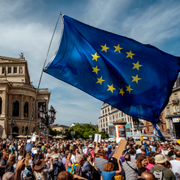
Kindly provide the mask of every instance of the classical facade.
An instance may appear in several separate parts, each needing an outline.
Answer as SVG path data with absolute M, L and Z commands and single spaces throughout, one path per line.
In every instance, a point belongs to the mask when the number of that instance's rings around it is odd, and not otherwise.
M 27 62 L 21 53 L 20 58 L 16 58 L 4 57 L 0 56 L 0 138 L 4 138 L 8 137 L 11 133 L 11 127 L 9 123 L 9 119 L 12 118 L 16 121 L 13 128 L 13 137 L 20 135 L 26 135 L 28 128 L 31 113 L 33 104 L 35 99 L 36 89 L 32 84 L 29 74 Z M 33 132 L 38 132 L 38 129 L 36 123 L 38 119 L 38 109 L 41 105 L 47 109 L 48 109 L 48 105 L 50 96 L 50 92 L 48 92 L 48 89 L 40 89 L 38 93 L 37 99 L 34 111 L 29 134 Z
M 130 132 L 135 132 L 139 131 L 135 128 L 133 121 L 134 120 L 133 117 L 126 114 L 114 107 L 106 103 L 103 103 L 101 110 L 101 115 L 98 119 L 98 127 L 100 132 L 105 132 L 109 133 L 109 128 L 107 128 L 118 120 L 123 121 L 121 122 L 126 122 L 128 124 L 129 122 L 130 126 Z M 143 125 L 143 120 L 139 119 L 139 120 Z
M 70 126 L 61 125 L 57 124 L 53 124 L 52 126 L 51 124 L 51 127 L 53 130 L 60 131 L 60 132 L 65 133 L 66 128 L 68 131 L 69 127 Z

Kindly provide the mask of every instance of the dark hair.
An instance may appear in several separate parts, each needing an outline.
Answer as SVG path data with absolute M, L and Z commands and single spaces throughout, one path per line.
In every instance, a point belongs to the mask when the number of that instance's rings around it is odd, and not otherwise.
M 68 173 L 70 172 L 65 171 L 61 171 L 58 175 L 57 180 L 73 180 L 74 179 L 73 174 Z
M 155 164 L 155 159 L 153 157 L 149 156 L 147 156 L 147 158 L 150 164 Z
M 35 176 L 32 174 L 30 174 L 28 173 L 25 178 L 25 180 L 35 180 Z
M 130 161 L 130 154 L 127 154 L 124 156 L 126 161 Z
M 175 154 L 177 158 L 180 158 L 180 151 L 177 151 Z

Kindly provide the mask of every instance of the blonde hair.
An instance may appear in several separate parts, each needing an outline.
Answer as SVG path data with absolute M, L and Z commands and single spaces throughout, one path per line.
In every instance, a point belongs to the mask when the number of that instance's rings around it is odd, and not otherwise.
M 25 159 L 25 165 L 27 166 L 29 162 L 29 161 L 31 158 L 31 154 L 29 153 L 27 153 Z
M 104 167 L 104 171 L 109 172 L 109 171 L 113 171 L 114 167 L 114 164 L 110 162 L 107 162 Z

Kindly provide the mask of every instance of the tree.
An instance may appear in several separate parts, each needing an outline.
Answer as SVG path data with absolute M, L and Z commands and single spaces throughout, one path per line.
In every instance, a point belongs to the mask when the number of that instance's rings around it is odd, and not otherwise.
M 76 124 L 76 125 L 72 127 L 67 131 L 66 130 L 65 134 L 67 137 L 67 139 L 72 138 L 71 133 L 71 131 L 75 131 L 75 136 L 73 137 L 77 139 L 81 138 L 85 139 L 89 139 L 89 135 L 92 135 L 93 140 L 96 133 L 97 134 L 101 134 L 101 138 L 103 139 L 107 137 L 108 136 L 103 133 L 104 132 L 100 132 L 98 131 L 98 127 L 96 127 L 90 124 Z

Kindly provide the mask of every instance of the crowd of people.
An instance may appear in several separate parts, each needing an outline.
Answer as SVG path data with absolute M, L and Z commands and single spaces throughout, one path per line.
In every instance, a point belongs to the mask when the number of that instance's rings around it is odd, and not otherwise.
M 74 141 L 70 140 L 51 140 L 48 144 L 43 140 L 36 142 L 31 142 L 29 140 L 25 143 L 26 140 L 6 139 L 0 141 L 0 179 L 5 180 L 69 180 L 76 179 L 99 180 L 157 180 L 180 180 L 180 147 L 179 143 L 155 141 L 145 144 L 136 143 L 132 138 L 128 140 L 123 152 L 119 159 L 114 155 L 118 145 L 114 142 L 107 142 L 103 141 L 97 145 L 93 142 L 86 140 L 78 140 Z

